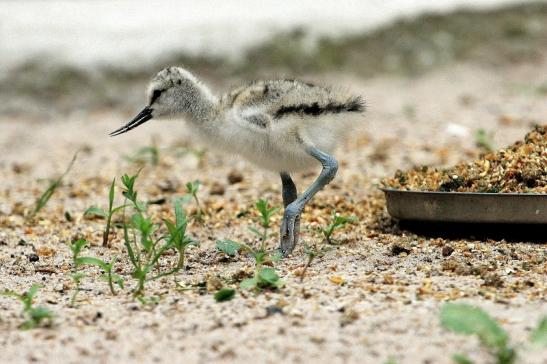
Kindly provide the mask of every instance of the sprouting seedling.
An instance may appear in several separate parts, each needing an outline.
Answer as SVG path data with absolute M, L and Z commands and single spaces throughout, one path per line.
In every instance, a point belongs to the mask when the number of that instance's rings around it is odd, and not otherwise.
M 167 236 L 155 237 L 156 233 L 159 228 L 146 214 L 146 205 L 137 199 L 138 194 L 134 187 L 138 174 L 133 176 L 123 175 L 122 182 L 124 189 L 123 194 L 130 202 L 135 211 L 128 222 L 124 222 L 123 226 L 124 234 L 124 243 L 131 263 L 133 267 L 132 277 L 136 279 L 137 283 L 133 291 L 134 296 L 142 298 L 144 291 L 144 285 L 148 281 L 174 274 L 179 271 L 184 263 L 184 257 L 179 256 L 178 264 L 173 268 L 164 272 L 159 271 L 150 277 L 149 274 L 157 265 L 161 256 L 171 249 L 175 249 L 183 256 L 188 246 L 198 244 L 186 236 L 186 218 L 178 200 L 175 205 L 176 222 L 165 223 L 169 232 Z
M 69 246 L 72 252 L 73 267 L 71 277 L 74 283 L 74 291 L 71 297 L 70 304 L 71 307 L 74 307 L 79 293 L 81 289 L 80 288 L 81 280 L 86 276 L 82 273 L 77 271 L 77 264 L 76 260 L 77 260 L 82 249 L 87 245 L 87 241 L 84 239 L 77 239 L 71 244 Z
M 20 301 L 23 305 L 22 314 L 27 320 L 20 325 L 21 329 L 25 330 L 43 326 L 50 326 L 54 317 L 54 313 L 49 309 L 43 306 L 33 306 L 33 298 L 42 286 L 37 284 L 33 284 L 28 291 L 22 294 L 19 294 L 11 290 L 5 290 L 0 293 L 2 296 L 13 297 Z
M 56 190 L 60 185 L 63 179 L 70 171 L 77 157 L 78 153 L 77 151 L 73 157 L 71 161 L 66 169 L 63 174 L 56 179 L 51 181 L 48 187 L 37 200 L 34 210 L 29 214 L 28 218 L 31 219 L 35 217 L 42 209 L 48 202 Z
M 199 244 L 187 235 L 186 236 L 187 222 L 187 218 L 182 206 L 180 199 L 175 199 L 175 222 L 165 219 L 164 223 L 168 231 L 167 241 L 177 250 L 179 257 L 177 265 L 177 269 L 184 269 L 184 264 L 185 252 L 188 246 L 196 246 Z
M 216 245 L 217 249 L 228 255 L 233 256 L 240 251 L 248 252 L 255 260 L 255 269 L 253 277 L 244 280 L 240 283 L 240 287 L 244 289 L 252 289 L 259 291 L 262 289 L 273 288 L 271 289 L 281 288 L 284 284 L 273 267 L 263 267 L 264 263 L 273 261 L 277 259 L 277 257 L 270 257 L 264 250 L 255 250 L 248 245 L 243 243 L 239 243 L 231 240 L 225 240 L 221 241 L 217 241 Z
M 477 336 L 482 344 L 492 353 L 498 364 L 510 364 L 514 362 L 516 358 L 516 350 L 509 346 L 509 337 L 506 331 L 492 318 L 484 311 L 479 308 L 465 304 L 454 304 L 448 303 L 443 306 L 441 310 L 441 324 L 446 328 L 456 333 Z M 456 354 L 453 358 L 456 362 L 461 363 L 471 362 L 467 357 L 461 354 Z
M 330 251 L 330 247 L 323 246 L 320 248 L 316 247 L 318 245 L 310 246 L 306 244 L 304 246 L 304 250 L 307 255 L 308 258 L 300 277 L 300 282 L 302 283 L 305 277 L 306 273 L 312 262 L 315 258 L 323 256 L 329 249 Z
M 139 174 L 142 169 L 140 169 L 135 175 L 131 176 L 124 174 L 121 179 L 122 179 L 123 189 L 122 194 L 127 200 L 131 201 L 133 206 L 137 211 L 142 212 L 146 211 L 146 205 L 137 199 L 137 191 L 135 191 L 134 186 L 136 180 Z
M 196 218 L 201 221 L 204 212 L 203 211 L 199 200 L 197 194 L 199 190 L 201 183 L 199 180 L 197 180 L 193 182 L 188 182 L 186 185 L 186 190 L 188 194 L 192 197 L 196 204 L 197 210 Z
M 338 214 L 334 210 L 332 217 L 332 222 L 325 228 L 321 228 L 321 232 L 323 233 L 325 239 L 328 244 L 333 244 L 332 236 L 333 232 L 337 229 L 344 227 L 348 223 L 355 222 L 358 220 L 357 217 L 353 216 L 346 217 Z
M 106 226 L 103 232 L 103 246 L 107 246 L 108 244 L 111 227 L 112 219 L 113 215 L 127 206 L 125 205 L 114 207 L 115 187 L 115 179 L 113 179 L 109 191 L 109 196 L 108 200 L 109 202 L 107 211 L 97 207 L 93 206 L 87 209 L 84 213 L 85 216 L 90 216 L 92 215 L 99 216 L 106 219 Z
M 82 249 L 87 245 L 87 241 L 84 239 L 76 239 L 70 246 L 73 256 L 73 262 L 75 267 L 76 265 L 76 260 L 78 257 Z
M 75 307 L 77 299 L 77 297 L 81 290 L 81 281 L 85 276 L 85 274 L 80 272 L 75 272 L 71 274 L 71 277 L 74 283 L 74 291 L 72 294 L 70 301 L 70 305 L 71 307 Z
M 265 250 L 265 243 L 268 237 L 268 232 L 271 227 L 271 218 L 275 212 L 276 212 L 280 209 L 276 207 L 268 207 L 269 205 L 268 200 L 261 199 L 256 202 L 255 206 L 258 210 L 260 214 L 260 218 L 259 223 L 262 229 L 262 232 L 253 227 L 249 227 L 249 230 L 255 234 L 261 239 L 261 243 L 260 250 L 263 251 Z
M 97 266 L 105 272 L 100 276 L 102 280 L 107 281 L 112 296 L 117 294 L 113 285 L 116 284 L 122 289 L 124 288 L 124 281 L 122 277 L 114 273 L 113 272 L 114 265 L 117 260 L 116 256 L 108 263 L 100 259 L 93 257 L 78 257 L 75 261 L 77 266 L 88 265 Z
M 475 133 L 475 142 L 476 146 L 486 151 L 486 152 L 490 152 L 494 151 L 494 149 L 492 141 L 490 137 L 484 129 L 478 129 Z

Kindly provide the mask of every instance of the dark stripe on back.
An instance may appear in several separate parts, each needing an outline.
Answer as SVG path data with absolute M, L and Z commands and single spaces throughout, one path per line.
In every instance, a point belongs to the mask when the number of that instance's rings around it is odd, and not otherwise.
M 304 104 L 284 106 L 280 107 L 274 114 L 274 118 L 278 119 L 291 114 L 317 116 L 330 113 L 335 114 L 345 112 L 362 112 L 365 108 L 365 104 L 361 97 L 354 97 L 343 103 L 331 102 L 325 105 L 321 106 L 316 102 L 309 104 Z

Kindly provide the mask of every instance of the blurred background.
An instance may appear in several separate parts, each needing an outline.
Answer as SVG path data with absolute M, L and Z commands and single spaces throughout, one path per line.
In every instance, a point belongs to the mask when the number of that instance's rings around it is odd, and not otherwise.
M 537 61 L 544 53 L 547 43 L 547 3 L 512 0 L 392 0 L 342 1 L 313 0 L 297 1 L 174 1 L 170 0 L 148 1 L 2 1 L 0 8 L 0 114 L 41 120 L 106 108 L 130 112 L 142 102 L 145 82 L 165 65 L 184 65 L 219 86 L 228 86 L 259 77 L 308 77 L 337 73 L 361 79 L 377 77 L 385 74 L 412 77 L 459 61 L 471 59 L 490 66 Z

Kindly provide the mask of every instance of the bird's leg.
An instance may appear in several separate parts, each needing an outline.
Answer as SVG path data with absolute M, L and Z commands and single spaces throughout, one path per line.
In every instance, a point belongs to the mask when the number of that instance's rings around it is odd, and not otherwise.
M 338 168 L 338 162 L 330 155 L 325 153 L 313 146 L 309 146 L 306 151 L 321 163 L 322 167 L 322 171 L 318 177 L 302 195 L 286 206 L 280 232 L 280 249 L 283 255 L 285 256 L 291 253 L 296 244 L 299 232 L 299 225 L 300 215 L 306 205 L 313 197 L 320 190 L 334 179 Z M 285 200 L 285 192 L 284 194 L 284 202 Z
M 282 183 L 282 190 L 283 204 L 285 209 L 293 202 L 297 199 L 297 189 L 292 179 L 289 174 L 285 172 L 281 172 L 280 175 Z M 298 235 L 300 225 L 300 219 L 301 213 L 296 215 L 294 225 L 294 229 Z M 294 241 L 294 245 L 296 245 L 299 236 L 295 234 Z
M 294 183 L 289 174 L 285 172 L 281 172 L 280 175 L 282 183 L 282 191 L 283 203 L 285 208 L 292 202 L 297 199 L 297 189 Z

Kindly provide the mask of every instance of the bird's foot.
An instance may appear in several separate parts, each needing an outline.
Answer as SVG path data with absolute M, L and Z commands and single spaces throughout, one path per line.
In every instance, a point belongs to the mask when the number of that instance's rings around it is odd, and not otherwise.
M 300 221 L 301 213 L 298 211 L 294 211 L 288 207 L 285 211 L 281 226 L 280 237 L 280 249 L 283 256 L 288 256 L 292 252 L 296 245 L 298 241 L 300 226 Z

